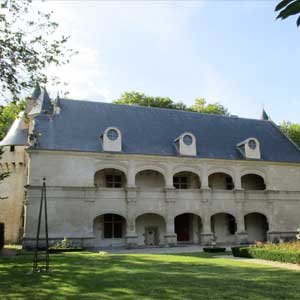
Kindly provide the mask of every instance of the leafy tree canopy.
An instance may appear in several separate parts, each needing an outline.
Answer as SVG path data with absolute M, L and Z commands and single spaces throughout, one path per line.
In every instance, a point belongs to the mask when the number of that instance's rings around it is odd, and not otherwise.
M 17 100 L 23 91 L 34 88 L 36 83 L 45 84 L 50 81 L 53 83 L 58 83 L 58 78 L 48 78 L 45 71 L 50 66 L 58 66 L 69 62 L 68 58 L 76 52 L 66 47 L 69 38 L 68 36 L 59 36 L 57 33 L 58 24 L 52 20 L 52 13 L 46 13 L 42 12 L 32 5 L 32 0 L 3 0 L 0 5 L 0 97 L 7 99 L 12 99 Z
M 283 121 L 279 126 L 284 133 L 292 140 L 295 144 L 300 145 L 300 124 L 298 123 L 293 123 L 289 121 Z
M 5 106 L 0 106 L 0 140 L 2 140 L 5 136 L 9 129 L 12 124 L 17 117 L 19 113 L 25 109 L 25 102 L 26 101 L 22 100 L 18 102 L 14 101 Z
M 176 102 L 172 101 L 169 97 L 158 97 L 148 96 L 142 93 L 136 92 L 124 92 L 120 98 L 113 102 L 113 103 L 117 104 L 134 105 L 154 107 L 173 109 L 189 111 L 204 113 L 224 115 L 229 115 L 228 109 L 219 103 L 207 104 L 204 98 L 196 99 L 194 105 L 189 107 L 182 102 Z
M 300 0 L 281 0 L 277 6 L 276 5 L 275 11 L 280 13 L 277 15 L 277 19 L 282 19 L 282 20 L 294 15 L 300 14 Z M 298 28 L 300 25 L 300 16 L 299 16 L 296 23 L 297 23 Z

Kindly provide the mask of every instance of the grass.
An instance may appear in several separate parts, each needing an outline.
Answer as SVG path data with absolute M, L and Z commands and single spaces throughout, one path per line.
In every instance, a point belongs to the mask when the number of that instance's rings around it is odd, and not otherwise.
M 109 299 L 140 300 L 190 300 L 194 299 L 217 300 L 263 300 L 300 299 L 300 287 L 299 282 L 300 272 L 273 268 L 222 258 L 214 258 L 212 254 L 204 253 L 174 255 L 142 254 L 114 255 L 83 252 L 73 253 L 56 254 L 51 256 L 51 273 L 28 274 L 32 265 L 32 253 L 27 253 L 12 257 L 0 257 L 0 300 L 104 300 Z

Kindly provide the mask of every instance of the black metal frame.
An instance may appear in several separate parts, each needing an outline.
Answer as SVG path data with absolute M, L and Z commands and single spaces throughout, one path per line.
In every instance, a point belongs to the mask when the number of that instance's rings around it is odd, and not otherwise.
M 39 262 L 38 257 L 41 250 L 39 249 L 40 233 L 43 206 L 44 204 L 44 211 L 45 231 L 45 272 L 49 271 L 49 249 L 48 228 L 48 222 L 47 207 L 46 186 L 46 178 L 43 178 L 43 182 L 41 196 L 39 212 L 38 218 L 38 222 L 36 239 L 36 243 L 34 252 L 33 267 L 33 272 L 38 272 L 42 270 L 42 267 L 39 267 L 38 262 Z

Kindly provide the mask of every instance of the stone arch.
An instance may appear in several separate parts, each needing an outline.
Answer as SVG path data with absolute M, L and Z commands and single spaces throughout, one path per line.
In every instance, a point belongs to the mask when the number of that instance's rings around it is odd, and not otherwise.
M 148 188 L 162 188 L 166 186 L 166 173 L 164 169 L 158 166 L 152 165 L 144 165 L 137 168 L 136 167 L 135 176 L 135 184 L 137 187 Z
M 265 190 L 266 188 L 265 178 L 260 175 L 252 173 L 247 173 L 242 176 L 241 177 L 241 187 L 245 190 Z
M 261 177 L 265 180 L 266 180 L 266 172 L 263 170 L 259 168 L 252 169 L 251 167 L 251 169 L 247 168 L 243 168 L 245 169 L 242 169 L 241 174 L 240 172 L 241 177 L 248 174 L 253 174 L 257 175 Z
M 201 242 L 201 234 L 203 230 L 203 227 L 202 220 L 201 216 L 192 212 L 184 212 L 186 213 L 181 213 L 176 215 L 174 218 L 174 224 L 175 232 L 177 236 L 177 242 L 180 243 L 187 243 L 200 244 Z
M 127 174 L 123 168 L 110 168 L 107 166 L 114 166 L 112 165 L 106 165 L 106 166 L 99 169 L 94 173 L 94 185 L 97 187 L 118 188 L 125 187 L 127 183 Z
M 173 186 L 178 189 L 199 189 L 201 186 L 201 177 L 199 173 L 200 172 L 198 172 L 192 168 L 186 167 L 187 168 L 182 167 L 182 168 L 176 170 L 176 172 L 173 172 Z
M 166 171 L 164 167 L 165 166 L 160 165 L 156 165 L 148 164 L 147 165 L 143 164 L 144 165 L 137 165 L 135 169 L 135 176 L 140 172 L 142 171 L 151 170 L 161 173 L 164 177 L 165 182 L 166 180 Z
M 235 243 L 236 239 L 235 232 L 236 234 L 237 229 L 236 218 L 234 214 L 226 212 L 217 212 L 219 213 L 212 214 L 210 218 L 211 222 L 211 230 L 213 233 L 217 243 L 222 243 L 226 244 Z
M 93 232 L 95 240 L 94 246 L 97 248 L 102 248 L 118 246 L 125 246 L 126 224 L 126 218 L 122 215 L 118 213 L 107 213 L 105 212 L 96 216 L 93 221 Z
M 163 215 L 153 212 L 146 212 L 138 215 L 135 220 L 137 239 L 137 244 L 141 246 L 155 246 L 164 245 L 165 243 L 166 225 L 166 221 Z
M 215 189 L 219 189 L 230 190 L 234 189 L 234 177 L 232 173 L 227 171 L 223 169 L 214 169 L 214 170 L 208 173 L 208 184 L 210 188 Z
M 98 171 L 100 171 L 104 169 L 116 169 L 122 171 L 127 177 L 128 173 L 128 165 L 125 163 L 119 162 L 121 163 L 117 163 L 102 161 L 104 162 L 97 162 L 94 167 L 94 173 Z
M 248 235 L 248 240 L 251 244 L 252 243 L 256 241 L 265 242 L 267 241 L 267 233 L 269 229 L 269 223 L 266 214 L 259 212 L 255 211 L 255 212 L 248 213 L 244 215 L 245 227 L 246 230 Z
M 215 173 L 223 173 L 227 174 L 233 178 L 234 178 L 234 170 L 230 168 L 224 167 L 212 167 L 210 168 L 209 168 L 208 172 L 208 176 L 209 176 Z

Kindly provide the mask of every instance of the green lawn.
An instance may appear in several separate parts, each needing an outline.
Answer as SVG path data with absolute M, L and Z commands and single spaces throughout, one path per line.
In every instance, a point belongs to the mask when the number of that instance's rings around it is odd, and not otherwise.
M 116 299 L 132 300 L 139 299 L 147 300 L 170 299 L 182 300 L 199 299 L 212 299 L 216 300 L 223 299 L 233 300 L 238 299 L 245 300 L 268 299 L 273 300 L 300 299 L 300 272 L 286 270 L 260 266 L 227 259 L 214 258 L 208 254 L 154 255 L 131 254 L 127 255 L 102 255 L 95 253 L 82 252 L 56 255 L 51 255 L 51 264 L 52 272 L 48 274 L 28 274 L 32 265 L 32 255 L 26 254 L 13 257 L 0 257 L 0 300 L 52 300 L 61 299 L 80 300 L 84 299 L 89 300 Z

